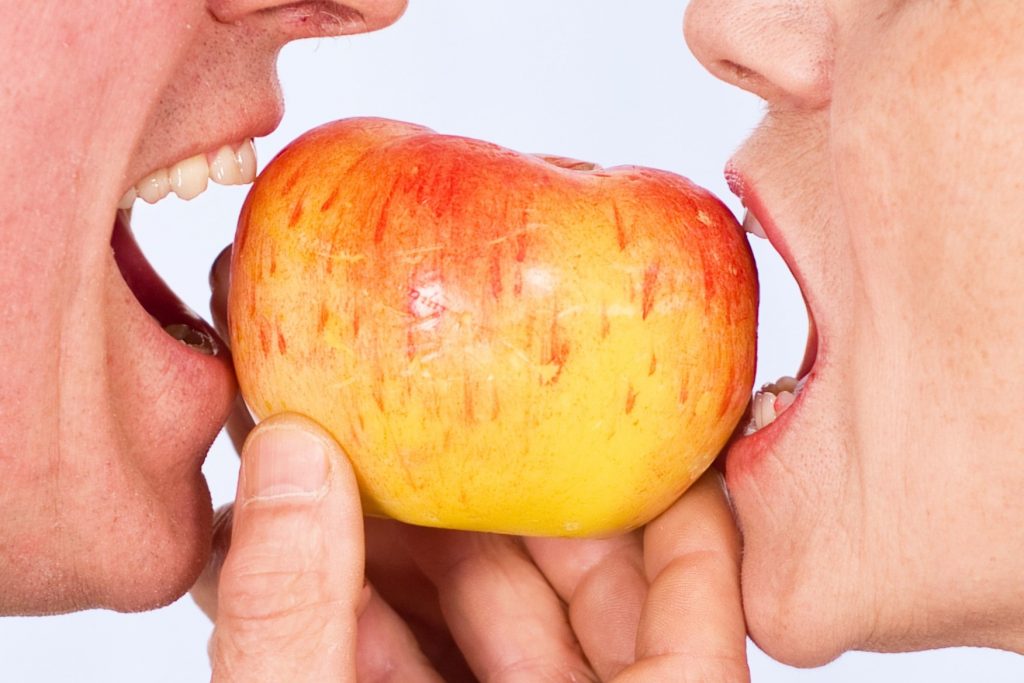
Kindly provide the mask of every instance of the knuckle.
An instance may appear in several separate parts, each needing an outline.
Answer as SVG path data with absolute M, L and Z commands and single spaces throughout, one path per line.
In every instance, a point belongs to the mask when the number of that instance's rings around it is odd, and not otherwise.
M 745 661 L 739 661 L 733 658 L 719 657 L 710 658 L 702 657 L 697 663 L 691 662 L 687 668 L 687 674 L 685 680 L 688 683 L 749 683 L 749 671 Z
M 336 598 L 327 594 L 326 588 L 328 581 L 325 571 L 313 568 L 297 572 L 291 570 L 256 566 L 235 568 L 229 573 L 226 565 L 219 589 L 220 612 L 226 618 L 251 621 L 281 620 L 322 608 L 336 602 Z
M 211 641 L 210 656 L 213 682 L 220 683 L 231 681 L 280 680 L 261 676 L 258 672 L 264 668 L 278 670 L 295 667 L 297 674 L 302 662 L 312 661 L 325 646 L 316 633 L 301 634 L 260 633 L 250 630 L 217 628 Z
M 320 604 L 332 602 L 337 596 L 337 588 L 332 585 L 332 571 L 324 564 L 327 556 L 322 535 L 314 525 L 300 533 L 297 529 L 303 519 L 289 515 L 287 519 L 269 518 L 270 524 L 264 524 L 261 536 L 233 539 L 237 542 L 228 552 L 221 569 L 218 597 L 220 610 L 229 618 L 259 621 L 287 617 L 292 614 L 316 609 Z
M 671 681 L 675 683 L 749 683 L 750 677 L 745 655 L 715 655 L 680 652 L 672 652 L 645 658 L 627 669 L 614 679 L 616 683 L 629 683 L 633 681 Z
M 518 659 L 509 663 L 485 678 L 488 683 L 582 683 L 599 681 L 593 672 L 583 665 L 566 662 L 553 661 L 550 657 L 541 656 L 537 657 Z
M 320 601 L 314 604 L 297 604 L 234 614 L 221 611 L 209 645 L 209 652 L 214 681 L 295 680 L 312 680 L 308 666 L 316 667 L 331 659 L 333 652 L 344 647 L 344 641 L 350 631 L 342 627 L 337 615 L 343 606 Z M 278 673 L 266 677 L 256 674 L 264 669 Z

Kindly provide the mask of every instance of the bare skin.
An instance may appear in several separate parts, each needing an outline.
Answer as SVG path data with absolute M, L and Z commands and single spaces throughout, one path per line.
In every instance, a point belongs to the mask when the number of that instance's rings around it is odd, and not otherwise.
M 0 429 L 0 550 L 0 614 L 44 614 L 98 607 L 127 611 L 153 608 L 178 598 L 203 574 L 195 594 L 217 623 L 211 649 L 215 680 L 438 679 L 536 680 L 538 672 L 658 680 L 684 663 L 695 675 L 721 670 L 745 675 L 743 623 L 738 590 L 738 541 L 721 484 L 711 474 L 656 524 L 626 537 L 598 543 L 545 542 L 415 530 L 362 520 L 350 471 L 331 440 L 301 417 L 285 415 L 257 427 L 244 442 L 238 498 L 232 512 L 218 517 L 212 559 L 213 512 L 200 468 L 209 444 L 238 403 L 229 358 L 215 331 L 145 284 L 147 266 L 131 253 L 125 215 L 115 211 L 124 196 L 157 170 L 269 132 L 279 123 L 282 105 L 274 72 L 274 56 L 289 39 L 376 30 L 398 19 L 405 0 L 278 2 L 271 0 L 191 0 L 184 2 L 22 3 L 0 0 L 0 66 L 6 75 L 0 101 L 0 133 L 6 162 L 0 170 L 0 227 L 5 259 L 0 278 L 7 327 L 1 336 Z M 711 618 L 723 640 L 712 642 L 685 619 Z M 161 328 L 185 324 L 202 343 L 184 345 Z M 678 618 L 677 603 L 701 606 L 667 632 L 661 625 Z
M 358 626 L 354 655 L 333 662 L 331 672 L 356 672 L 356 680 L 465 680 L 534 681 L 552 675 L 569 680 L 746 680 L 745 627 L 738 593 L 739 541 L 720 475 L 713 471 L 700 480 L 678 503 L 643 530 L 606 540 L 524 538 L 426 529 L 378 519 L 365 520 L 365 590 L 353 601 L 353 577 L 362 576 L 362 554 L 342 551 L 347 543 L 361 550 L 356 529 L 349 539 L 331 530 L 356 528 L 348 463 L 335 452 L 332 470 L 344 469 L 323 493 L 254 504 L 247 502 L 243 480 L 236 503 L 218 514 L 214 557 L 192 594 L 217 625 L 212 651 L 215 673 L 228 671 L 218 658 L 233 660 L 247 647 L 234 645 L 235 632 L 252 629 L 249 619 L 223 619 L 225 604 L 233 615 L 240 596 L 232 587 L 244 586 L 244 604 L 282 604 L 281 591 L 289 595 L 281 609 L 259 614 L 261 624 L 276 623 L 276 638 L 245 639 L 257 651 L 246 660 L 256 667 L 267 661 L 301 664 L 279 673 L 289 680 L 317 680 L 323 670 L 307 666 L 321 632 L 345 633 L 355 612 Z M 240 409 L 227 426 L 242 455 L 243 474 L 253 461 L 254 435 L 278 424 L 313 432 L 315 442 L 337 449 L 320 430 L 297 416 L 283 416 L 254 428 Z M 214 320 L 223 330 L 228 259 L 226 250 L 212 270 Z M 339 609 L 339 593 L 348 596 L 350 609 Z M 280 577 L 254 584 L 251 575 Z M 295 555 L 302 557 L 303 573 L 293 564 Z M 302 452 L 298 446 L 281 458 Z M 317 578 L 293 580 L 300 574 Z M 247 518 L 262 515 L 257 524 Z
M 743 626 L 770 655 L 796 665 L 820 665 L 848 649 L 905 650 L 956 644 L 984 645 L 1022 651 L 1024 598 L 1019 586 L 1024 535 L 1020 528 L 1023 440 L 1012 419 L 1023 408 L 1013 381 L 1024 369 L 1024 307 L 1018 294 L 1021 237 L 1003 226 L 1023 208 L 1017 172 L 1024 160 L 1024 96 L 1012 85 L 1024 72 L 1024 54 L 1018 46 L 1024 14 L 1015 4 L 830 0 L 694 1 L 688 8 L 686 34 L 693 51 L 714 74 L 767 100 L 767 118 L 729 165 L 732 183 L 798 277 L 819 337 L 809 353 L 805 391 L 772 428 L 732 445 L 726 477 L 744 544 L 742 557 L 720 489 L 709 476 L 641 534 L 584 545 L 553 541 L 512 542 L 458 534 L 398 531 L 405 548 L 430 547 L 441 554 L 412 553 L 410 566 L 438 588 L 441 622 L 476 674 L 530 678 L 529 662 L 516 656 L 539 651 L 545 669 L 615 680 L 745 680 Z M 523 619 L 561 626 L 545 633 L 544 643 L 511 641 L 496 636 Z M 552 589 L 567 605 L 568 628 L 553 618 Z M 490 614 L 478 608 L 514 588 L 503 610 Z
M 133 611 L 165 604 L 186 591 L 201 570 L 208 552 L 211 509 L 200 467 L 207 449 L 231 409 L 235 387 L 228 356 L 200 354 L 171 338 L 140 305 L 119 272 L 110 248 L 116 206 L 128 187 L 157 168 L 273 129 L 283 110 L 273 62 L 281 45 L 299 37 L 370 30 L 392 23 L 404 9 L 404 0 L 353 2 L 336 22 L 322 4 L 224 0 L 168 3 L 34 3 L 0 2 L 0 66 L 6 74 L 0 108 L 5 164 L 0 173 L 0 228 L 6 262 L 0 272 L 8 329 L 0 342 L 4 369 L 0 383 L 0 465 L 5 483 L 0 498 L 4 521 L 0 537 L 0 613 L 61 612 L 97 606 Z
M 693 1 L 685 29 L 691 48 L 713 73 L 766 99 L 769 114 L 730 165 L 734 185 L 796 272 L 821 338 L 805 391 L 771 429 L 732 446 L 726 476 L 744 542 L 742 557 L 733 515 L 716 474 L 710 474 L 645 530 L 600 542 L 529 540 L 425 530 L 362 520 L 350 472 L 331 439 L 298 416 L 282 416 L 257 427 L 244 440 L 238 500 L 217 522 L 216 551 L 194 594 L 217 624 L 211 650 L 216 680 L 355 680 L 359 678 L 536 680 L 539 672 L 621 680 L 745 680 L 745 628 L 771 655 L 793 664 L 818 665 L 851 648 L 898 650 L 959 643 L 1022 650 L 1021 505 L 1023 438 L 1013 424 L 1022 402 L 1013 380 L 1024 370 L 1024 307 L 1018 294 L 1021 236 L 1009 225 L 1024 200 L 1016 173 L 1024 161 L 1024 97 L 1014 85 L 1024 73 L 1024 10 L 1013 3 L 823 0 Z M 214 337 L 212 356 L 171 339 L 135 299 L 110 251 L 115 209 L 125 190 L 156 168 L 274 128 L 280 116 L 273 56 L 290 39 L 381 28 L 399 17 L 403 0 L 280 3 L 262 0 L 110 4 L 105 14 L 92 5 L 0 2 L 0 65 L 7 75 L 0 119 L 7 163 L 0 171 L 0 218 L 7 258 L 0 275 L 9 328 L 0 338 L 1 382 L 0 468 L 4 477 L 0 613 L 47 613 L 101 606 L 130 611 L 165 604 L 186 591 L 207 564 L 214 519 L 199 468 L 207 447 L 237 403 L 228 358 Z M 39 202 L 57 184 L 63 188 L 57 201 Z M 56 130 L 62 131 L 59 154 L 48 154 Z M 231 421 L 241 440 L 249 425 Z
M 797 276 L 818 331 L 818 349 L 806 388 L 792 409 L 757 439 L 735 445 L 726 464 L 727 480 L 744 540 L 742 582 L 746 619 L 753 639 L 773 657 L 798 665 L 822 664 L 848 649 L 905 650 L 959 644 L 1024 650 L 1024 591 L 1019 580 L 1024 567 L 1024 503 L 1018 493 L 1024 482 L 1024 439 L 1014 417 L 1024 408 L 1015 380 L 1024 373 L 1024 301 L 1019 294 L 1024 240 L 1013 225 L 1024 206 L 1019 170 L 1024 162 L 1024 96 L 1016 84 L 1024 73 L 1024 6 L 1010 2 L 814 0 L 694 0 L 688 8 L 685 34 L 694 53 L 714 75 L 766 99 L 767 115 L 730 164 L 733 183 Z

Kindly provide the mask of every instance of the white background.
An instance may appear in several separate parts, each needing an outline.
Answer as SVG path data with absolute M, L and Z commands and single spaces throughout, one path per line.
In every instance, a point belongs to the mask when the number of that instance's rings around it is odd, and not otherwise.
M 715 192 L 736 212 L 742 211 L 721 178 L 724 163 L 762 115 L 758 100 L 711 79 L 688 54 L 681 35 L 683 0 L 648 0 L 630 3 L 610 0 L 448 0 L 441 2 L 412 1 L 408 13 L 396 26 L 377 34 L 295 44 L 285 49 L 279 66 L 288 109 L 280 131 L 256 143 L 261 167 L 288 141 L 314 125 L 347 116 L 376 115 L 423 123 L 441 132 L 480 137 L 521 151 L 557 153 L 609 165 L 631 163 L 663 168 L 686 175 Z M 59 617 L 0 619 L 0 681 L 203 681 L 209 677 L 205 648 L 210 626 L 187 597 L 164 609 L 135 616 L 96 611 Z M 196 310 L 207 314 L 207 270 L 215 254 L 230 241 L 244 190 L 216 187 L 187 205 L 172 197 L 155 206 L 136 205 L 135 229 L 146 253 L 175 290 Z M 1024 659 L 1004 653 L 962 649 L 904 655 L 849 654 L 823 669 L 803 671 L 778 665 L 750 646 L 753 681 L 867 681 L 996 682 L 1024 680 Z M 783 264 L 764 243 L 754 242 L 762 283 L 759 383 L 796 371 L 802 355 L 807 326 L 799 293 Z M 233 498 L 237 460 L 225 439 L 219 439 L 205 467 L 217 506 Z

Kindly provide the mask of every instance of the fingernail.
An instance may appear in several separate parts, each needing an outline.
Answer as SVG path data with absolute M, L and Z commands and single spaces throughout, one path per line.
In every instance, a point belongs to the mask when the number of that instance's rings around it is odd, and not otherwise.
M 242 467 L 243 489 L 247 500 L 310 496 L 318 494 L 325 489 L 327 478 L 327 454 L 322 440 L 299 427 L 280 425 L 257 427 L 245 447 Z

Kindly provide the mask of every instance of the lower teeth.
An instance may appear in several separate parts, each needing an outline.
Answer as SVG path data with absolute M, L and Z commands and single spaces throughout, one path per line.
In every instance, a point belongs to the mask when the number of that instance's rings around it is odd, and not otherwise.
M 773 383 L 764 385 L 760 391 L 756 392 L 752 400 L 750 420 L 744 429 L 744 435 L 750 435 L 772 423 L 778 416 L 792 405 L 804 386 L 805 378 L 798 381 L 792 377 L 786 376 Z
M 183 323 L 167 324 L 164 328 L 168 334 L 182 343 L 205 355 L 215 355 L 216 349 L 212 338 L 208 333 Z

